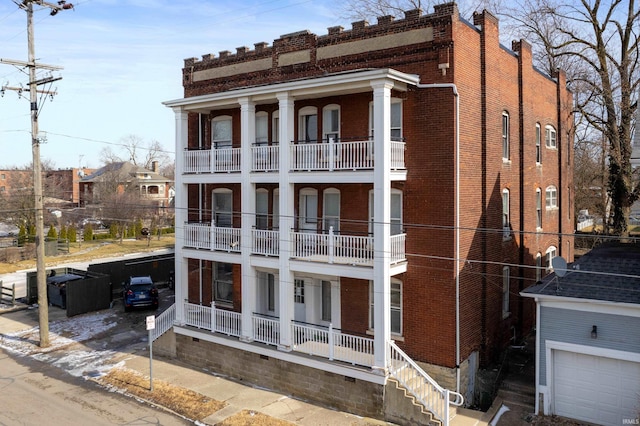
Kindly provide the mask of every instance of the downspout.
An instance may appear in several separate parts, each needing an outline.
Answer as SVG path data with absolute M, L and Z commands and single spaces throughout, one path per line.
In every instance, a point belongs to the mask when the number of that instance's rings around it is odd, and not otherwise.
M 456 343 L 456 392 L 460 393 L 460 280 L 459 276 L 460 272 L 460 124 L 460 110 L 459 106 L 460 104 L 459 93 L 456 84 L 452 83 L 439 83 L 427 84 L 417 83 L 418 89 L 441 88 L 451 88 L 455 97 L 456 103 L 456 128 L 455 132 L 456 146 L 456 185 L 455 192 L 456 202 L 455 213 L 456 245 L 455 249 L 456 265 L 457 270 L 455 283 L 456 289 L 455 325 Z

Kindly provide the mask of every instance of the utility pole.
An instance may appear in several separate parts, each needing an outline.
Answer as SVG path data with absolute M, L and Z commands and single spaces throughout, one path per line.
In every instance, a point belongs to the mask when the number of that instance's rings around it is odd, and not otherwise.
M 39 108 L 38 103 L 38 93 L 53 96 L 54 92 L 43 90 L 38 90 L 38 85 L 51 83 L 62 78 L 47 77 L 37 81 L 36 74 L 37 68 L 52 70 L 59 70 L 59 67 L 36 64 L 35 57 L 35 47 L 33 25 L 33 3 L 50 9 L 52 17 L 62 10 L 72 9 L 73 5 L 64 1 L 60 1 L 56 4 L 49 3 L 41 0 L 24 0 L 16 5 L 27 12 L 28 62 L 1 60 L 0 62 L 21 66 L 29 67 L 29 81 L 32 149 L 35 204 L 36 240 L 36 261 L 39 315 L 40 347 L 44 348 L 50 346 L 49 337 L 48 306 L 45 261 L 44 216 L 42 174 L 40 156 L 40 139 L 38 125 Z M 1 90 L 15 90 L 15 88 L 4 86 Z

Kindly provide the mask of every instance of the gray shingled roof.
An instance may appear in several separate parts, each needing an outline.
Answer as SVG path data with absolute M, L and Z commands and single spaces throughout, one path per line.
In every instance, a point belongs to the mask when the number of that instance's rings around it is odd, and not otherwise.
M 640 246 L 633 244 L 609 244 L 595 248 L 567 267 L 566 276 L 560 277 L 553 273 L 544 278 L 541 282 L 524 290 L 521 294 L 528 297 L 545 296 L 551 296 L 635 304 L 640 304 Z

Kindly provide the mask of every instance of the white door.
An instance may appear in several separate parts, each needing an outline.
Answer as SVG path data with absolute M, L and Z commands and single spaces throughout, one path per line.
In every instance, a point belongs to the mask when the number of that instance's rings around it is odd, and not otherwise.
M 640 412 L 640 363 L 598 356 L 589 355 L 566 351 L 554 350 L 553 355 L 553 412 L 557 415 L 603 425 L 623 425 L 625 420 L 629 421 L 637 419 Z

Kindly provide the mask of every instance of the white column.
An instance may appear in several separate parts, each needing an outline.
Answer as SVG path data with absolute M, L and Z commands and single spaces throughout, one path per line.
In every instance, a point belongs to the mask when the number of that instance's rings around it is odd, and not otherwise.
M 290 351 L 293 343 L 292 339 L 291 326 L 294 315 L 294 275 L 289 266 L 289 261 L 292 251 L 290 233 L 294 226 L 294 186 L 289 180 L 290 150 L 290 143 L 295 139 L 294 134 L 294 101 L 288 93 L 280 93 L 277 95 L 279 102 L 279 139 L 280 143 L 279 156 L 279 215 L 279 241 L 280 245 L 279 266 L 279 284 L 280 342 L 279 349 Z
M 176 318 L 178 323 L 184 324 L 184 301 L 188 295 L 188 264 L 187 259 L 183 257 L 184 229 L 184 225 L 187 221 L 188 193 L 188 185 L 184 183 L 183 177 L 184 163 L 184 158 L 183 154 L 188 142 L 188 113 L 180 108 L 174 108 L 175 120 L 175 168 L 176 172 L 175 177 L 175 240 L 175 263 L 174 267 L 175 275 L 175 288 Z
M 246 341 L 253 341 L 253 331 L 252 314 L 256 308 L 257 286 L 257 275 L 255 269 L 250 266 L 250 261 L 252 242 L 252 229 L 255 223 L 255 184 L 250 182 L 251 147 L 255 139 L 255 104 L 247 97 L 239 99 L 241 114 L 240 122 L 241 126 L 241 213 L 241 238 L 242 302 L 242 323 L 241 340 Z
M 372 82 L 373 91 L 374 129 L 374 223 L 373 227 L 374 235 L 374 278 L 373 282 L 374 292 L 374 363 L 376 368 L 385 372 L 388 364 L 389 354 L 387 342 L 390 338 L 390 238 L 390 194 L 391 190 L 390 169 L 391 152 L 390 135 L 390 98 L 392 83 L 385 81 Z

